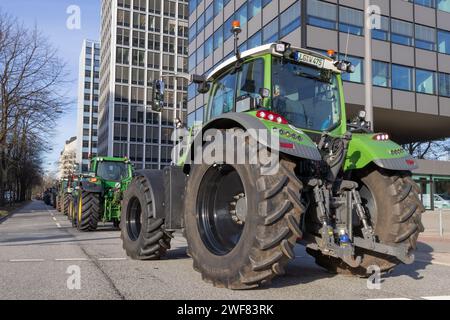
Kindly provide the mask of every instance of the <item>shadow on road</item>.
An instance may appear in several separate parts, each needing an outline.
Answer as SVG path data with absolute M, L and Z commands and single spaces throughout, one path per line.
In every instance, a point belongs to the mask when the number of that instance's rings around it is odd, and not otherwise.
M 431 246 L 423 242 L 417 241 L 417 249 L 415 253 L 415 262 L 410 265 L 400 265 L 391 272 L 385 275 L 383 278 L 393 278 L 406 275 L 413 279 L 418 280 L 423 279 L 423 275 L 422 277 L 418 272 L 426 269 L 428 265 L 431 265 L 432 258 L 432 253 L 435 250 Z

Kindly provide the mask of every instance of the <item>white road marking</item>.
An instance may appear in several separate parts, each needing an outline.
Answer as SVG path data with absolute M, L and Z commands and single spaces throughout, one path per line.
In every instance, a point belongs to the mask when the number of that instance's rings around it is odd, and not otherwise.
M 42 259 L 11 259 L 13 260 L 9 260 L 9 262 L 14 262 L 12 263 L 21 262 L 43 262 L 46 260 Z
M 77 261 L 89 261 L 89 259 L 85 258 L 62 258 L 60 259 L 56 259 L 54 260 L 59 262 L 68 261 L 72 261 L 70 262 Z
M 61 227 L 60 223 L 57 222 L 56 224 L 58 228 L 62 228 Z
M 98 258 L 98 261 L 125 261 L 128 259 L 126 258 Z
M 450 300 L 450 296 L 432 296 L 428 297 L 423 297 L 423 299 L 428 300 Z
M 411 300 L 413 299 L 407 298 L 378 298 L 376 299 L 366 299 L 369 301 L 398 301 Z

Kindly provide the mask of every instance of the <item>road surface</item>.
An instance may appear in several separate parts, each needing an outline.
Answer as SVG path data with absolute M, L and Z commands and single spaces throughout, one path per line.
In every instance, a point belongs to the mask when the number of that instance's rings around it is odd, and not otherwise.
M 444 240 L 432 236 L 421 238 L 416 261 L 413 265 L 398 267 L 390 276 L 382 276 L 381 289 L 368 289 L 366 279 L 332 275 L 314 264 L 313 259 L 306 254 L 302 246 L 296 248 L 297 258 L 289 264 L 286 276 L 274 280 L 272 284 L 256 290 L 246 291 L 235 291 L 215 288 L 201 280 L 200 275 L 192 269 L 192 261 L 185 253 L 186 243 L 184 239 L 178 236 L 174 239 L 172 249 L 165 260 L 159 261 L 133 261 L 127 258 L 121 246 L 120 233 L 108 225 L 100 227 L 99 231 L 92 233 L 81 233 L 71 228 L 67 218 L 41 202 L 35 201 L 26 206 L 0 225 L 0 299 L 164 299 L 213 299 L 217 300 L 276 299 L 450 299 L 450 239 Z M 79 271 L 81 288 L 77 289 L 72 277 Z

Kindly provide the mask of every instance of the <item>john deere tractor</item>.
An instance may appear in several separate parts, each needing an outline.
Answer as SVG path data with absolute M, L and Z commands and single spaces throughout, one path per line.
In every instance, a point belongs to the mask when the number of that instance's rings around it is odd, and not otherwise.
M 385 273 L 401 263 L 413 263 L 418 234 L 423 230 L 421 215 L 424 209 L 418 197 L 418 187 L 411 178 L 411 170 L 416 168 L 416 161 L 386 134 L 373 132 L 362 111 L 354 120 L 347 117 L 341 74 L 355 70 L 351 63 L 315 52 L 280 42 L 261 46 L 241 53 L 236 45 L 235 55 L 220 65 L 207 76 L 192 76 L 199 92 L 208 94 L 209 98 L 203 126 L 185 135 L 173 153 L 174 164 L 162 170 L 146 170 L 137 172 L 124 195 L 121 228 L 124 250 L 134 259 L 156 259 L 162 257 L 170 247 L 173 230 L 182 229 L 195 270 L 201 273 L 203 279 L 216 286 L 237 289 L 254 288 L 284 273 L 286 263 L 295 258 L 294 247 L 298 242 L 305 245 L 318 264 L 331 271 L 367 276 L 374 265 Z M 159 111 L 164 93 L 161 83 L 154 96 L 153 110 Z M 237 22 L 233 28 L 236 39 L 240 29 Z
M 133 175 L 133 167 L 129 160 L 125 158 L 101 157 L 96 157 L 91 160 L 90 174 L 79 177 L 78 181 L 76 194 L 74 198 L 74 211 L 73 226 L 75 226 L 81 231 L 96 231 L 99 222 L 113 222 L 115 228 L 119 226 L 121 211 L 121 203 L 123 192 L 127 187 L 131 180 Z

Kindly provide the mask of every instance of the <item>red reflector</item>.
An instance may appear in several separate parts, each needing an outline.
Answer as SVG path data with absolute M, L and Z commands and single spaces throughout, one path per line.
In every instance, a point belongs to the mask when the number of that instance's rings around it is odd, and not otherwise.
M 294 148 L 294 144 L 292 143 L 280 143 L 280 146 L 281 148 L 292 149 Z
M 411 166 L 415 165 L 415 161 L 410 159 L 406 160 L 406 163 L 410 166 Z

